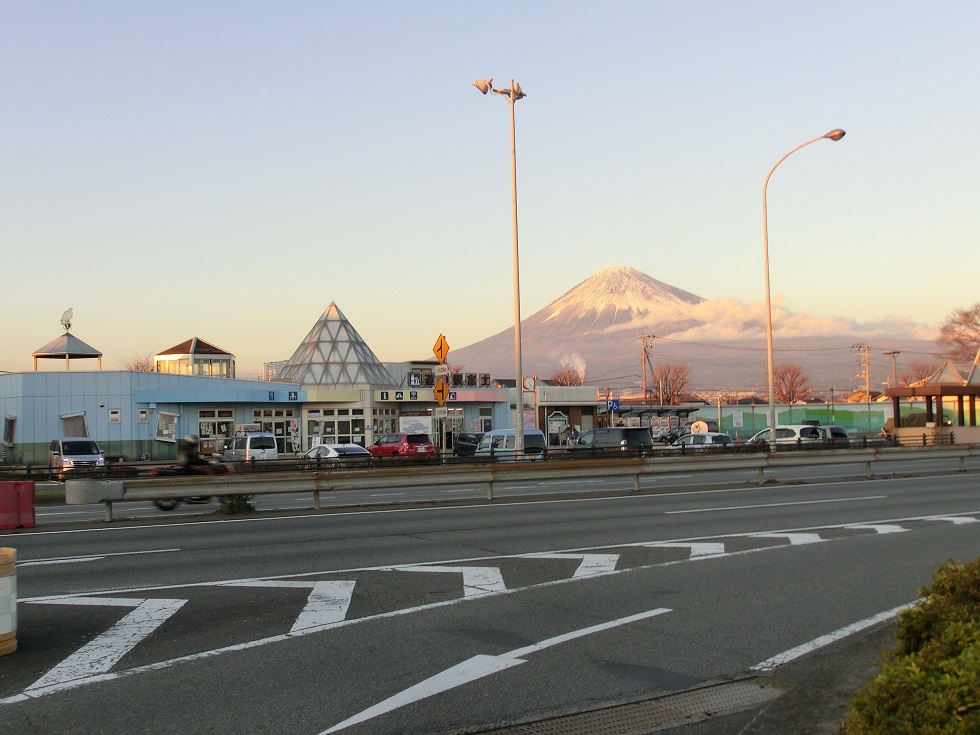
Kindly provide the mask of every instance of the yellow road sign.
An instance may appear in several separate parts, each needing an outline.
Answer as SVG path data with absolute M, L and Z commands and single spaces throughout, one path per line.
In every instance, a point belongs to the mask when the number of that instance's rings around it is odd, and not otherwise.
M 433 347 L 433 352 L 440 363 L 444 363 L 448 354 L 450 348 L 444 336 L 441 333 Z
M 434 395 L 440 406 L 444 405 L 449 394 L 449 386 L 444 377 L 440 377 L 436 385 L 433 390 Z

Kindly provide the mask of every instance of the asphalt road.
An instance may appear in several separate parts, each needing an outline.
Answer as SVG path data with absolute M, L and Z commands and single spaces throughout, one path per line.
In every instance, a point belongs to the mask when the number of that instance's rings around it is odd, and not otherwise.
M 7 733 L 450 733 L 473 732 L 566 716 L 563 732 L 618 732 L 614 729 L 573 729 L 575 714 L 605 706 L 604 717 L 639 718 L 651 727 L 698 721 L 706 710 L 744 712 L 781 697 L 785 690 L 769 682 L 877 627 L 898 607 L 912 603 L 935 569 L 950 557 L 970 559 L 980 554 L 980 496 L 976 472 L 885 479 L 707 488 L 620 497 L 579 495 L 525 502 L 503 500 L 450 507 L 409 507 L 311 513 L 269 513 L 247 518 L 204 517 L 41 528 L 0 538 L 18 550 L 19 650 L 0 659 L 0 731 Z M 654 697 L 679 694 L 669 716 L 647 704 Z

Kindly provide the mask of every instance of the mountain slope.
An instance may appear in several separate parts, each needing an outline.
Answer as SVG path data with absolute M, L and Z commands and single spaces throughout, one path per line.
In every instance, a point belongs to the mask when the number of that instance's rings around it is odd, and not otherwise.
M 708 300 L 659 281 L 635 269 L 621 266 L 607 266 L 522 322 L 522 361 L 524 374 L 545 377 L 566 369 L 575 370 L 588 384 L 609 387 L 624 394 L 642 383 L 642 335 L 656 335 L 650 343 L 650 360 L 654 365 L 666 362 L 685 363 L 692 369 L 691 389 L 758 391 L 766 386 L 765 313 L 763 304 L 743 304 L 734 299 Z M 898 317 L 878 323 L 863 324 L 841 317 L 810 317 L 789 312 L 777 302 L 773 306 L 775 362 L 801 364 L 809 372 L 816 391 L 822 393 L 832 386 L 844 391 L 864 385 L 853 344 L 867 343 L 881 350 L 902 350 L 911 362 L 938 362 L 933 330 Z M 451 364 L 471 371 L 490 372 L 496 377 L 514 376 L 513 329 L 509 328 L 493 336 L 452 352 Z M 879 390 L 891 364 L 882 358 L 872 360 L 872 390 Z M 874 375 L 876 367 L 885 371 L 883 376 Z

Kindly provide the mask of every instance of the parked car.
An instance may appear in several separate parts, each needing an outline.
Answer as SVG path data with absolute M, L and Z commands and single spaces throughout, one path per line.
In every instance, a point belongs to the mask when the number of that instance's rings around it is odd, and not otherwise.
M 105 466 L 104 456 L 97 443 L 93 439 L 82 437 L 68 437 L 53 440 L 50 445 L 50 465 L 57 476 L 62 479 L 66 473 L 73 470 L 101 467 Z
M 527 460 L 544 460 L 547 452 L 547 439 L 542 431 L 535 429 L 523 429 L 523 441 L 524 453 L 522 457 L 515 457 L 515 449 L 516 429 L 497 429 L 484 434 L 475 452 L 474 457 L 487 459 L 492 458 L 500 461 Z
M 780 425 L 775 428 L 775 445 L 805 445 L 848 446 L 850 442 L 846 430 L 837 426 L 815 426 L 811 424 L 801 424 L 797 425 Z M 749 439 L 749 443 L 760 444 L 770 444 L 770 429 L 766 428 L 758 432 Z
M 578 437 L 575 443 L 568 446 L 572 450 L 595 449 L 593 450 L 618 449 L 629 451 L 640 451 L 652 449 L 653 445 L 653 437 L 648 427 L 610 427 L 583 431 Z
M 473 455 L 477 448 L 485 432 L 460 432 L 455 435 L 453 447 L 453 454 L 456 456 L 466 456 Z
M 665 448 L 682 452 L 715 451 L 720 450 L 725 447 L 730 447 L 734 445 L 731 436 L 726 433 L 716 432 L 704 432 L 700 433 L 686 433 Z
M 400 432 L 386 435 L 381 437 L 373 444 L 367 447 L 368 452 L 376 457 L 402 456 L 407 457 L 433 457 L 435 453 L 435 447 L 428 434 L 420 433 L 408 433 Z
M 342 444 L 323 444 L 315 445 L 302 456 L 304 467 L 314 467 L 322 465 L 327 466 L 367 460 L 371 460 L 373 456 L 365 447 L 351 443 Z
M 278 459 L 278 449 L 275 437 L 271 432 L 249 432 L 247 433 L 237 434 L 226 442 L 222 455 L 222 459 L 227 462 L 243 462 L 273 460 Z

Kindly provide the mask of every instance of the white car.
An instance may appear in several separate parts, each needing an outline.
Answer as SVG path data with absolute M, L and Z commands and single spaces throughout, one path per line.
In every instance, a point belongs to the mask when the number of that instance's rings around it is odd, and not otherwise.
M 352 460 L 362 461 L 372 459 L 371 453 L 363 446 L 351 443 L 342 444 L 323 444 L 315 445 L 303 455 L 302 459 L 307 461 L 305 465 L 311 467 L 321 463 L 346 462 Z
M 733 439 L 726 433 L 716 432 L 685 433 L 665 448 L 670 450 L 686 452 L 695 451 L 713 451 L 733 446 Z

